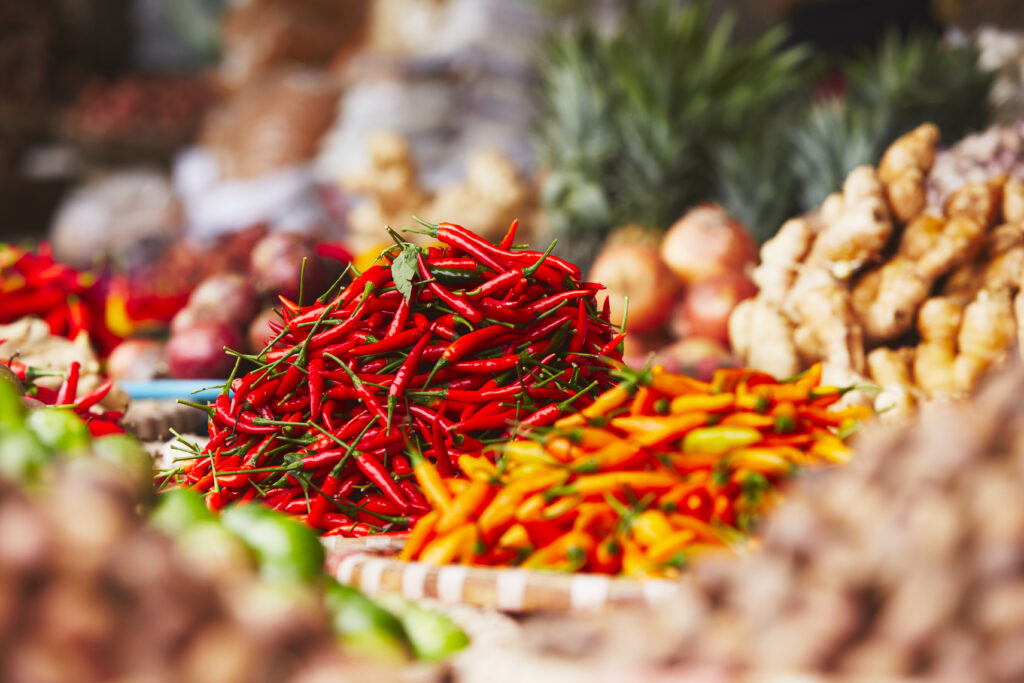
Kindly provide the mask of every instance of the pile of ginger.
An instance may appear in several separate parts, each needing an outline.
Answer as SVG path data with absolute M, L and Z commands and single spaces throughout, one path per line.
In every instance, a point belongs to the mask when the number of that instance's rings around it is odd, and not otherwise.
M 730 340 L 735 352 L 748 366 L 789 377 L 820 361 L 825 364 L 825 382 L 842 386 L 878 385 L 881 392 L 852 391 L 848 402 L 873 400 L 876 408 L 889 418 L 909 415 L 918 401 L 970 392 L 985 371 L 999 364 L 1010 352 L 1024 328 L 1024 182 L 1000 176 L 962 187 L 948 198 L 941 213 L 926 211 L 926 179 L 934 161 L 939 132 L 933 124 L 925 124 L 895 141 L 886 151 L 877 169 L 865 165 L 849 173 L 841 192 L 830 195 L 816 212 L 788 220 L 761 249 L 761 262 L 752 275 L 760 288 L 759 295 L 738 305 L 730 320 Z

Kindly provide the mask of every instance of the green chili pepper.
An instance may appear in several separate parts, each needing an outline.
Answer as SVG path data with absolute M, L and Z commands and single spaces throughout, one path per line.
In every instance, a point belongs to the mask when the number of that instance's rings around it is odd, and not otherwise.
M 683 447 L 684 451 L 714 454 L 723 454 L 735 449 L 752 445 L 762 440 L 762 435 L 758 430 L 748 427 L 719 425 L 710 427 L 699 428 L 688 433 L 684 440 Z

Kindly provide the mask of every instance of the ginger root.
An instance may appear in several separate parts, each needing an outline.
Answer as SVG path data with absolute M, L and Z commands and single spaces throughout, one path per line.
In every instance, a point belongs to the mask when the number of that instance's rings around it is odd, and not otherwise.
M 999 176 L 965 185 L 948 196 L 941 216 L 926 211 L 925 186 L 935 158 L 938 130 L 928 123 L 899 138 L 884 154 L 877 170 L 861 166 L 848 175 L 841 192 L 828 196 L 817 212 L 787 221 L 776 236 L 761 248 L 761 263 L 753 273 L 761 293 L 736 309 L 730 330 L 735 351 L 748 365 L 769 370 L 803 368 L 820 361 L 838 378 L 866 374 L 883 389 L 874 404 L 894 415 L 908 415 L 918 401 L 971 390 L 981 374 L 1000 363 L 1024 331 L 1024 182 Z

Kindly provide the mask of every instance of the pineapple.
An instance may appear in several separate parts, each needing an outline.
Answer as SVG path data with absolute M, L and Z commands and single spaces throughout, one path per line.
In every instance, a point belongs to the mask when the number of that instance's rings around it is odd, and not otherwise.
M 752 44 L 734 44 L 731 39 L 733 20 L 729 14 L 711 26 L 704 1 L 680 7 L 667 0 L 632 5 L 616 33 L 604 34 L 595 25 L 585 24 L 552 41 L 541 69 L 545 104 L 537 129 L 538 155 L 546 167 L 541 199 L 562 252 L 585 266 L 593 257 L 603 237 L 616 226 L 632 222 L 664 229 L 696 202 L 711 196 L 714 183 L 712 152 L 718 141 L 737 139 L 804 88 L 806 53 L 801 49 L 782 49 L 783 33 L 771 31 Z
M 846 92 L 842 97 L 815 101 L 809 97 L 765 122 L 759 139 L 721 144 L 715 152 L 717 200 L 744 222 L 761 241 L 770 237 L 791 213 L 808 211 L 819 205 L 827 195 L 839 189 L 844 178 L 858 165 L 878 163 L 883 151 L 899 136 L 927 120 L 937 123 L 945 139 L 958 139 L 968 130 L 983 125 L 988 118 L 987 95 L 994 77 L 978 65 L 978 53 L 974 48 L 945 46 L 934 34 L 921 32 L 902 37 L 895 33 L 885 36 L 878 50 L 861 56 L 845 64 Z

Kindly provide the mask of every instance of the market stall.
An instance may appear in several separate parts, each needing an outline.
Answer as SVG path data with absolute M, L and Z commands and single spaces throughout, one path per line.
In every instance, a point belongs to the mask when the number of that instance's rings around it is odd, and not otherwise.
M 1022 676 L 1016 414 L 1024 314 L 1024 17 L 994 1 L 966 19 L 958 2 L 882 3 L 609 2 L 138 0 L 129 26 L 84 3 L 51 10 L 10 10 L 30 38 L 19 62 L 0 50 L 0 69 L 27 68 L 0 106 L 0 200 L 31 186 L 42 205 L 9 213 L 0 258 L 0 678 L 20 681 L 637 680 L 1017 680 Z

